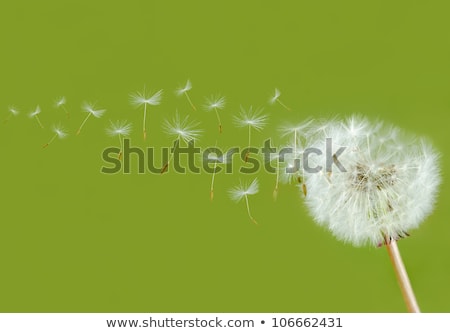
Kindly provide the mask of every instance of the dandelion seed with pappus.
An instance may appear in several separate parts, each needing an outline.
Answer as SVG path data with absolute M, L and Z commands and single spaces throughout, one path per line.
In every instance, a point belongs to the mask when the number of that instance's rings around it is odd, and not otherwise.
M 231 199 L 236 202 L 240 202 L 243 198 L 245 200 L 247 211 L 248 216 L 253 223 L 257 224 L 256 220 L 252 216 L 249 203 L 248 196 L 256 194 L 259 190 L 259 185 L 258 180 L 256 177 L 250 184 L 246 183 L 244 183 L 240 181 L 240 184 L 234 187 L 229 190 L 229 194 Z
M 225 97 L 219 95 L 217 96 L 212 96 L 206 99 L 204 107 L 205 110 L 209 112 L 210 111 L 214 111 L 216 115 L 218 123 L 219 131 L 219 133 L 222 133 L 222 124 L 219 113 L 219 110 L 221 110 L 225 107 L 226 101 Z
M 281 92 L 276 88 L 275 89 L 274 95 L 270 97 L 269 102 L 271 104 L 277 103 L 279 104 L 288 111 L 291 111 L 291 109 L 282 102 L 279 98 L 281 96 Z
M 216 152 L 212 152 L 208 154 L 207 158 L 207 162 L 210 163 L 214 163 L 211 183 L 210 190 L 210 200 L 212 201 L 214 197 L 214 186 L 216 173 L 218 164 L 227 164 L 231 163 L 231 157 L 226 153 L 217 154 Z M 215 147 L 217 152 L 217 147 Z
M 40 119 L 39 114 L 41 113 L 41 109 L 39 105 L 38 104 L 34 111 L 32 111 L 29 115 L 30 118 L 35 118 L 37 122 L 41 128 L 45 128 L 44 127 Z
M 261 131 L 265 126 L 267 124 L 268 116 L 262 113 L 264 109 L 258 108 L 254 110 L 251 105 L 247 110 L 240 106 L 240 112 L 238 116 L 234 116 L 234 121 L 236 126 L 243 128 L 248 127 L 248 147 L 251 148 L 251 133 L 252 129 L 256 131 Z M 249 155 L 248 151 L 245 157 L 245 162 L 247 162 Z
M 175 92 L 177 96 L 182 96 L 183 94 L 186 98 L 188 102 L 194 111 L 196 111 L 196 108 L 191 99 L 188 93 L 192 88 L 192 85 L 189 79 L 188 79 L 185 85 L 186 86 L 184 86 L 177 88 Z
M 96 118 L 101 118 L 106 111 L 105 109 L 95 109 L 93 104 L 85 102 L 82 107 L 82 111 L 87 113 L 87 115 L 81 124 L 76 133 L 76 135 L 79 135 L 81 131 L 88 119 L 92 116 Z
M 62 109 L 65 113 L 67 118 L 69 119 L 70 118 L 70 114 L 66 108 L 65 106 L 66 102 L 66 97 L 62 96 L 56 99 L 54 103 L 54 107 L 58 109 Z
M 110 136 L 113 137 L 117 136 L 119 140 L 120 146 L 120 150 L 118 156 L 118 158 L 120 161 L 123 153 L 123 141 L 125 137 L 129 136 L 129 133 L 130 135 L 132 129 L 132 125 L 128 122 L 125 120 L 121 120 L 123 121 L 110 121 L 110 126 L 106 129 L 106 133 Z
M 144 86 L 143 91 L 130 94 L 130 102 L 134 107 L 139 108 L 143 106 L 143 137 L 146 141 L 147 135 L 146 124 L 147 110 L 147 106 L 156 106 L 161 104 L 162 97 L 163 93 L 162 89 L 154 93 L 146 93 Z
M 47 147 L 57 138 L 62 139 L 66 137 L 68 135 L 64 128 L 59 124 L 60 125 L 55 125 L 53 128 L 54 135 L 51 138 L 46 144 L 44 144 L 42 148 L 46 148 Z
M 168 160 L 163 167 L 161 171 L 161 175 L 166 172 L 171 161 L 174 155 L 174 151 L 179 147 L 180 141 L 184 141 L 187 144 L 199 138 L 203 130 L 199 129 L 198 130 L 199 122 L 191 121 L 188 115 L 182 119 L 177 111 L 173 117 L 172 121 L 165 119 L 163 123 L 163 130 L 167 135 L 175 140 L 175 144 Z
M 394 267 L 408 310 L 415 313 L 420 311 L 398 250 L 397 241 L 409 235 L 410 231 L 417 228 L 432 212 L 440 182 L 439 155 L 425 139 L 407 135 L 397 128 L 378 122 L 373 123 L 362 117 L 354 116 L 344 120 L 323 121 L 312 127 L 308 134 L 308 146 L 326 150 L 327 139 L 332 139 L 333 151 L 338 151 L 338 147 L 347 147 L 339 156 L 333 154 L 333 162 L 338 163 L 346 169 L 345 173 L 335 168 L 315 173 L 306 173 L 306 181 L 309 193 L 305 200 L 307 207 L 317 223 L 328 228 L 340 240 L 359 246 L 366 244 L 379 245 L 385 244 Z M 326 165 L 326 154 L 310 156 L 312 165 Z
M 20 112 L 19 111 L 15 106 L 9 106 L 8 109 L 8 115 L 4 120 L 5 125 L 12 117 L 14 117 L 18 116 Z

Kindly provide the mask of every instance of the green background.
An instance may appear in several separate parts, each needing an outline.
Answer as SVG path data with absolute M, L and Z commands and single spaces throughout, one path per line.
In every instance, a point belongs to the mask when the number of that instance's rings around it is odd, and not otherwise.
M 249 198 L 258 227 L 248 220 L 244 204 L 230 201 L 226 191 L 234 184 L 253 176 L 217 174 L 215 201 L 209 202 L 210 174 L 110 175 L 100 174 L 102 149 L 118 143 L 104 133 L 109 119 L 126 119 L 134 123 L 132 145 L 162 147 L 171 143 L 161 129 L 161 122 L 178 111 L 201 122 L 204 132 L 200 146 L 245 146 L 247 131 L 233 127 L 232 117 L 242 105 L 264 106 L 271 124 L 253 138 L 256 144 L 271 136 L 277 141 L 277 127 L 284 122 L 296 122 L 312 117 L 359 113 L 397 125 L 412 132 L 429 137 L 442 155 L 443 182 L 435 211 L 411 237 L 399 243 L 420 307 L 427 312 L 450 312 L 449 205 L 450 191 L 446 185 L 450 152 L 448 131 L 450 59 L 448 7 L 446 1 L 276 1 L 130 1 L 123 3 L 107 1 L 4 1 L 0 6 L 0 105 L 6 118 L 8 105 L 14 104 L 23 112 L 0 127 L 1 164 L 0 271 L 0 311 L 7 312 L 402 312 L 406 309 L 385 249 L 352 247 L 335 240 L 329 232 L 315 225 L 307 213 L 297 187 L 282 185 L 277 202 L 271 199 L 275 176 L 260 172 L 260 193 Z M 222 113 L 224 132 L 218 136 L 215 114 L 191 110 L 185 99 L 175 97 L 173 90 L 190 78 L 194 85 L 190 96 L 199 107 L 207 96 L 221 92 L 228 100 Z M 148 111 L 149 139 L 144 144 L 141 133 L 142 111 L 129 106 L 129 94 L 143 88 L 165 90 L 163 104 Z M 72 135 L 85 116 L 81 111 L 82 101 L 94 101 L 108 110 L 103 119 L 90 118 L 79 137 Z M 40 147 L 51 137 L 50 124 L 60 121 L 72 132 L 68 138 L 54 141 L 46 150 Z M 281 99 L 293 109 L 292 113 L 266 101 L 277 86 L 282 93 Z M 63 112 L 52 107 L 54 98 L 66 95 L 71 118 L 67 120 Z M 39 103 L 44 130 L 25 115 Z

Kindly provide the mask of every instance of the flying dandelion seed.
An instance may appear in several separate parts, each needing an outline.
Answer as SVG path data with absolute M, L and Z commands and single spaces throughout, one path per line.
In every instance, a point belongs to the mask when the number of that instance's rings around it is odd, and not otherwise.
M 227 164 L 231 163 L 231 157 L 226 153 L 221 153 L 219 149 L 218 150 L 216 145 L 215 150 L 215 151 L 208 154 L 207 158 L 207 162 L 210 163 L 214 163 L 212 176 L 210 190 L 210 200 L 212 201 L 214 198 L 214 190 L 215 178 L 218 164 Z
M 225 97 L 219 95 L 217 96 L 212 96 L 206 99 L 204 107 L 205 110 L 209 112 L 210 111 L 214 111 L 216 115 L 218 123 L 219 131 L 219 133 L 222 133 L 222 123 L 219 114 L 219 110 L 221 110 L 225 107 L 226 101 Z
M 123 121 L 110 121 L 110 126 L 106 129 L 106 133 L 110 136 L 113 137 L 117 136 L 119 140 L 120 148 L 119 154 L 118 155 L 118 159 L 121 160 L 123 152 L 123 143 L 124 137 L 128 137 L 132 130 L 132 126 L 131 123 L 130 123 L 125 120 L 121 120 Z
M 143 91 L 130 94 L 130 101 L 131 105 L 137 108 L 143 107 L 143 137 L 146 141 L 147 135 L 146 125 L 147 111 L 147 106 L 156 106 L 161 104 L 162 97 L 163 93 L 162 89 L 154 93 L 146 93 L 144 86 Z
M 275 89 L 274 96 L 273 96 L 269 99 L 269 103 L 272 104 L 277 103 L 279 104 L 288 111 L 291 111 L 291 109 L 282 102 L 279 98 L 281 94 L 279 90 L 276 87 Z
M 87 113 L 87 115 L 81 124 L 76 133 L 76 135 L 79 135 L 82 129 L 87 121 L 90 117 L 91 115 L 96 118 L 101 118 L 106 111 L 105 109 L 94 109 L 94 104 L 89 103 L 85 102 L 82 107 L 82 111 Z
M 375 245 L 386 245 L 399 281 L 408 310 L 412 312 L 420 312 L 397 246 L 397 240 L 409 235 L 410 230 L 417 228 L 432 211 L 440 182 L 439 155 L 425 140 L 405 135 L 397 128 L 379 123 L 372 123 L 364 118 L 354 116 L 342 121 L 335 120 L 318 124 L 316 131 L 309 131 L 308 138 L 309 146 L 325 150 L 328 143 L 327 138 L 332 139 L 332 151 L 338 151 L 338 147 L 347 147 L 340 156 L 333 155 L 333 162 L 338 162 L 345 168 L 346 172 L 331 171 L 305 174 L 308 187 L 308 194 L 305 199 L 306 205 L 317 223 L 326 227 L 339 239 L 357 246 L 369 243 Z M 310 155 L 312 165 L 325 165 L 326 156 L 322 155 Z
M 163 129 L 166 134 L 170 137 L 174 139 L 175 143 L 168 160 L 165 164 L 161 170 L 161 174 L 166 172 L 170 163 L 173 158 L 175 150 L 179 147 L 180 141 L 184 141 L 187 145 L 192 141 L 197 140 L 200 136 L 203 130 L 196 128 L 199 126 L 199 122 L 191 121 L 188 116 L 181 118 L 178 112 L 176 112 L 174 117 L 173 117 L 172 121 L 165 119 L 163 123 Z
M 66 104 L 66 98 L 65 96 L 61 96 L 56 99 L 54 103 L 54 107 L 58 109 L 62 109 L 65 113 L 67 118 L 69 119 L 70 118 L 70 114 L 66 108 L 65 106 Z
M 185 85 L 186 86 L 179 87 L 175 92 L 177 96 L 179 96 L 184 95 L 186 98 L 188 102 L 194 111 L 196 111 L 196 108 L 191 99 L 188 93 L 192 88 L 192 85 L 189 79 L 188 79 Z
M 4 120 L 5 125 L 12 117 L 14 117 L 18 116 L 20 112 L 19 111 L 15 106 L 9 106 L 8 109 L 8 115 Z
M 45 128 L 44 127 L 39 117 L 40 112 L 41 114 L 41 109 L 39 105 L 38 104 L 34 111 L 32 111 L 29 115 L 30 118 L 35 118 L 41 128 Z
M 53 128 L 54 135 L 51 138 L 46 144 L 44 144 L 42 148 L 46 148 L 47 147 L 57 138 L 62 139 L 66 137 L 68 135 L 64 128 L 59 124 L 60 125 L 55 125 Z
M 229 194 L 231 199 L 236 202 L 239 202 L 243 199 L 245 199 L 246 206 L 248 215 L 250 219 L 253 223 L 257 224 L 256 220 L 253 217 L 251 213 L 249 203 L 248 196 L 251 195 L 258 193 L 259 189 L 259 184 L 257 178 L 256 178 L 249 184 L 240 182 L 240 184 L 234 187 L 229 190 Z
M 234 116 L 234 121 L 236 126 L 244 128 L 248 126 L 248 147 L 251 148 L 251 133 L 252 129 L 257 131 L 261 131 L 267 123 L 268 117 L 267 115 L 262 114 L 263 109 L 259 108 L 254 111 L 251 105 L 247 111 L 241 105 L 240 109 L 240 113 L 238 116 Z M 248 160 L 249 154 L 248 151 L 245 157 L 245 162 L 249 161 Z

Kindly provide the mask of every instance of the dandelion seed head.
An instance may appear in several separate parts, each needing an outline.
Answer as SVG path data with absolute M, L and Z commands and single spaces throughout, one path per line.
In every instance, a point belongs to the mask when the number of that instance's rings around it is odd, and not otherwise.
M 187 143 L 191 141 L 199 138 L 203 130 L 197 128 L 200 123 L 190 120 L 189 116 L 181 118 L 178 112 L 176 112 L 175 115 L 171 121 L 165 119 L 163 123 L 163 129 L 168 135 L 177 139 L 181 139 Z
M 142 106 L 146 104 L 147 105 L 155 106 L 161 104 L 161 102 L 163 94 L 163 89 L 160 90 L 154 93 L 146 93 L 144 88 L 144 92 L 138 92 L 130 94 L 130 102 L 133 106 L 138 107 Z
M 185 85 L 186 86 L 184 86 L 177 88 L 175 92 L 177 96 L 180 96 L 189 91 L 192 89 L 192 85 L 189 79 L 188 79 Z
M 259 185 L 258 180 L 256 177 L 250 184 L 240 181 L 239 185 L 238 185 L 234 187 L 229 190 L 229 195 L 232 200 L 237 202 L 241 201 L 244 197 L 258 193 L 259 189 Z
M 219 96 L 212 96 L 208 98 L 206 98 L 205 102 L 204 107 L 206 111 L 219 110 L 223 109 L 225 107 L 226 101 L 225 97 L 223 96 L 217 95 Z
M 105 109 L 95 109 L 95 105 L 91 103 L 85 102 L 82 108 L 84 112 L 92 114 L 92 116 L 96 117 L 97 118 L 101 118 L 106 111 Z
M 128 122 L 125 120 L 120 120 L 118 121 L 110 121 L 110 125 L 106 130 L 107 134 L 110 136 L 116 136 L 120 135 L 123 136 L 127 136 L 131 133 L 132 129 L 132 124 Z
M 337 152 L 340 147 L 347 147 L 337 158 L 346 171 L 342 172 L 335 167 L 331 170 L 324 170 L 314 173 L 305 173 L 305 181 L 308 191 L 305 201 L 308 208 L 317 223 L 326 227 L 339 239 L 357 246 L 368 244 L 376 245 L 382 243 L 386 237 L 393 239 L 404 237 L 411 230 L 417 228 L 432 211 L 440 182 L 439 154 L 424 140 L 404 134 L 398 129 L 378 122 L 372 123 L 367 119 L 355 116 L 339 121 L 334 119 L 328 123 L 318 123 L 319 128 L 308 139 L 308 147 L 318 148 L 324 153 L 320 155 L 310 155 L 309 165 L 326 167 L 326 139 L 331 137 L 332 143 L 331 152 Z
M 265 114 L 263 114 L 263 108 L 258 108 L 254 110 L 251 105 L 246 111 L 241 105 L 239 115 L 233 117 L 236 127 L 250 127 L 258 131 L 262 130 L 266 126 L 269 117 Z

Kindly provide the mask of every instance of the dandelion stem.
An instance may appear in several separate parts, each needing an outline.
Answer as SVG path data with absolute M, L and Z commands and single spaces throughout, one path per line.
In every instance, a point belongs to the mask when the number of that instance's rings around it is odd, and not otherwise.
M 48 143 L 44 144 L 42 148 L 46 148 L 47 147 L 55 140 L 58 135 L 58 133 L 56 133 L 49 141 Z
M 210 192 L 210 199 L 212 202 L 214 195 L 214 184 L 216 172 L 217 161 L 215 161 L 214 165 L 214 169 L 212 177 Z
M 143 137 L 145 142 L 147 136 L 146 125 L 146 118 L 147 112 L 146 108 L 147 104 L 145 103 L 144 102 L 144 107 L 143 124 Z
M 386 238 L 386 247 L 388 251 L 391 261 L 395 271 L 397 279 L 401 289 L 403 297 L 407 307 L 408 311 L 412 313 L 419 313 L 420 310 L 407 273 L 399 251 L 396 240 L 390 240 Z
M 246 204 L 248 215 L 252 222 L 256 224 L 258 224 L 254 218 L 253 218 L 251 214 L 249 204 L 248 197 L 247 195 L 243 196 L 245 197 Z
M 79 135 L 81 131 L 84 126 L 84 125 L 91 115 L 91 113 L 88 113 L 88 114 L 81 124 L 78 130 L 77 129 L 76 135 Z
M 118 155 L 118 159 L 121 160 L 123 151 L 123 142 L 122 135 L 119 133 L 118 135 L 120 143 L 120 150 Z
M 184 93 L 184 94 L 186 97 L 189 103 L 193 109 L 195 111 L 196 111 L 196 107 L 195 106 L 191 100 L 186 90 Z
M 250 152 L 249 150 L 251 145 L 251 127 L 249 124 L 248 129 L 248 149 L 245 156 L 245 161 L 247 164 L 248 160 L 248 159 Z
M 38 123 L 41 128 L 45 128 L 44 127 L 41 121 L 40 122 L 40 117 L 39 119 L 38 115 L 35 115 L 35 117 Z
M 166 162 L 161 170 L 161 174 L 163 174 L 167 171 L 168 167 L 174 156 L 174 153 L 177 148 L 178 148 L 180 140 L 180 137 L 178 137 L 174 145 L 174 146 L 171 151 L 170 154 L 168 161 Z
M 281 101 L 278 99 L 275 100 L 284 108 L 288 111 L 290 111 L 292 110 Z
M 69 113 L 64 105 L 62 105 L 62 108 L 66 114 L 68 120 L 70 117 L 70 113 Z
M 275 187 L 273 192 L 273 196 L 274 200 L 276 200 L 278 195 L 279 178 L 279 157 L 277 157 L 276 170 L 276 180 Z
M 219 133 L 222 133 L 222 125 L 218 110 L 216 109 L 218 108 L 214 108 L 214 112 L 215 111 L 219 126 Z

